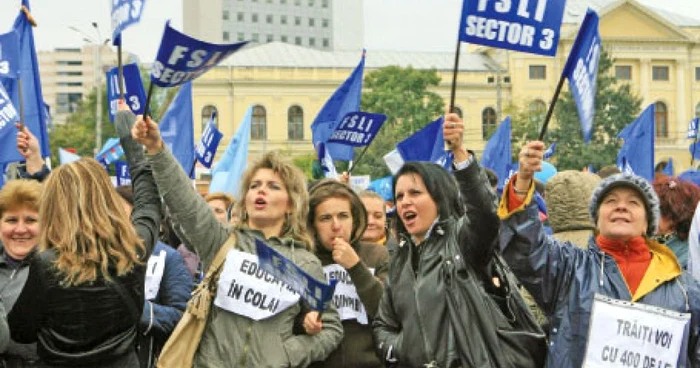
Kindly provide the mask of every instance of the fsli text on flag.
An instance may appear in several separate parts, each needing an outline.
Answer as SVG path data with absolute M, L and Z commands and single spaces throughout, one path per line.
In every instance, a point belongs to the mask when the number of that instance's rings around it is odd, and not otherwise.
M 122 84 L 124 91 L 125 102 L 133 113 L 137 115 L 143 114 L 145 105 L 146 97 L 139 69 L 135 63 L 123 65 L 122 72 L 123 79 Z M 118 110 L 118 102 L 120 98 L 119 79 L 119 73 L 118 66 L 110 70 L 106 73 L 107 87 L 107 100 L 109 104 L 109 117 L 111 122 L 114 122 L 114 116 Z
M 121 32 L 125 29 L 139 22 L 143 12 L 143 8 L 145 4 L 145 0 L 111 0 L 111 14 L 112 36 L 112 44 L 116 46 L 121 44 Z
M 483 0 L 464 0 L 460 22 L 459 39 L 464 42 L 543 55 L 552 56 L 556 55 L 565 4 L 566 0 L 515 0 L 505 1 Z

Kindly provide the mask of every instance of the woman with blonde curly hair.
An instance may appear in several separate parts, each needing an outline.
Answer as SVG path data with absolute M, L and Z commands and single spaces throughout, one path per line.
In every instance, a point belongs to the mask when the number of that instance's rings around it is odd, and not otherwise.
M 331 308 L 322 314 L 323 330 L 314 336 L 293 335 L 294 320 L 304 311 L 299 296 L 259 267 L 255 241 L 262 240 L 317 279 L 325 279 L 321 263 L 313 254 L 313 246 L 306 224 L 309 201 L 304 177 L 299 169 L 283 161 L 277 153 L 271 151 L 247 168 L 241 181 L 241 192 L 235 208 L 241 222 L 234 228 L 219 223 L 203 198 L 194 191 L 188 177 L 170 152 L 165 148 L 156 123 L 148 119 L 138 121 L 132 130 L 133 137 L 145 145 L 159 192 L 176 222 L 180 224 L 185 243 L 195 248 L 200 257 L 204 270 L 209 270 L 218 252 L 223 248 L 227 253 L 221 272 L 216 278 L 216 292 L 201 339 L 194 357 L 194 367 L 220 367 L 232 365 L 240 367 L 304 367 L 315 361 L 323 360 L 338 346 L 343 333 L 337 312 Z M 236 237 L 233 248 L 227 252 L 224 247 L 231 235 Z
M 96 367 L 138 367 L 138 361 L 134 349 L 144 296 L 145 262 L 158 237 L 160 220 L 160 203 L 150 170 L 143 162 L 143 149 L 133 140 L 121 138 L 130 166 L 136 206 L 130 220 L 103 166 L 93 159 L 83 159 L 57 168 L 46 180 L 40 202 L 39 251 L 32 259 L 29 273 L 25 286 L 8 318 L 12 339 L 23 343 L 36 342 L 41 367 L 91 366 Z M 121 111 L 116 119 L 129 118 L 129 113 Z

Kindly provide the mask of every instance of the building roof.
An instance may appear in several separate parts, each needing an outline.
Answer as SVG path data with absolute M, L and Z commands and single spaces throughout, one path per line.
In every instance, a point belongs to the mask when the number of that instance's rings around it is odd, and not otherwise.
M 234 54 L 221 64 L 240 67 L 268 67 L 291 68 L 354 68 L 360 60 L 361 51 L 325 51 L 279 42 L 272 42 L 263 44 L 249 45 Z M 403 67 L 411 66 L 416 69 L 427 69 L 434 68 L 441 71 L 452 70 L 454 63 L 454 52 L 414 52 L 367 50 L 366 62 L 365 67 L 369 69 L 379 68 L 393 65 Z M 479 53 L 469 53 L 461 51 L 459 71 L 491 71 L 497 68 L 496 62 L 487 56 Z
M 564 13 L 563 23 L 572 23 L 576 24 L 581 23 L 588 7 L 599 12 L 605 8 L 628 0 L 567 0 L 566 9 Z M 662 18 L 673 25 L 680 27 L 700 27 L 700 20 L 695 19 L 672 12 L 648 6 L 635 0 L 631 0 L 638 3 L 643 7 L 657 14 Z

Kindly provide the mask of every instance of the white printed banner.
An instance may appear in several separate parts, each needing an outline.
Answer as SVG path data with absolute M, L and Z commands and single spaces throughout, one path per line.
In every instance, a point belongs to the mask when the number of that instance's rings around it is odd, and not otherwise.
M 368 320 L 367 313 L 364 305 L 360 299 L 355 286 L 347 270 L 337 264 L 332 264 L 324 267 L 324 272 L 328 280 L 333 279 L 337 280 L 335 291 L 332 301 L 339 314 L 341 320 L 349 320 L 354 319 L 363 325 L 368 325 Z
M 147 269 L 145 280 L 145 300 L 153 300 L 157 297 L 159 290 L 161 281 L 163 277 L 165 264 L 166 252 L 162 249 L 158 255 L 153 254 L 148 258 Z
M 260 268 L 258 256 L 232 249 L 227 255 L 225 264 L 218 281 L 217 295 L 214 301 L 215 305 L 230 312 L 256 320 L 262 320 L 273 316 L 285 310 L 299 301 L 300 297 L 289 285 Z
M 588 368 L 619 367 L 644 367 L 667 368 L 677 367 L 682 348 L 688 345 L 685 340 L 691 315 L 642 304 L 622 301 L 596 294 L 591 315 L 587 350 L 583 366 Z

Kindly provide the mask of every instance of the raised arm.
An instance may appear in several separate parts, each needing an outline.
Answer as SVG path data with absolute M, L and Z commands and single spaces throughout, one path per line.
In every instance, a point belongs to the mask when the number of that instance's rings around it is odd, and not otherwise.
M 193 187 L 188 176 L 177 161 L 166 148 L 159 132 L 158 125 L 149 118 L 143 119 L 140 115 L 132 130 L 132 136 L 146 147 L 147 154 L 153 169 L 153 174 L 159 193 L 173 218 L 182 228 L 182 233 L 187 243 L 194 247 L 200 257 L 205 269 L 208 269 L 217 251 L 224 243 L 228 237 L 229 229 L 218 222 L 204 200 Z

